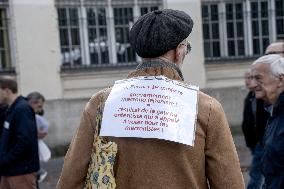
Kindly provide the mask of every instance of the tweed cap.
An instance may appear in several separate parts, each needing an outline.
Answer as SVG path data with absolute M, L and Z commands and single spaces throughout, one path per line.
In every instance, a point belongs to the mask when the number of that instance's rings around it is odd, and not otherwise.
M 157 10 L 144 15 L 137 20 L 134 24 L 130 31 L 130 42 L 132 47 L 140 57 L 145 58 L 154 58 L 162 55 L 172 49 L 175 49 L 181 41 L 182 42 L 191 33 L 193 25 L 193 21 L 189 15 L 182 11 L 169 9 L 165 9 L 161 10 Z

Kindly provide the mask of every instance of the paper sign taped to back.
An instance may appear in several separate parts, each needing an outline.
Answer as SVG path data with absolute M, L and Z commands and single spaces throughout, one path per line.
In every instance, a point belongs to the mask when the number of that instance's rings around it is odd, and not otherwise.
M 176 142 L 192 146 L 194 145 L 195 133 L 197 114 L 198 92 L 199 88 L 195 86 L 190 85 L 177 81 L 169 79 L 163 76 L 142 76 L 144 77 L 139 77 L 116 81 L 108 98 L 105 104 L 102 121 L 100 136 L 129 137 L 162 139 Z

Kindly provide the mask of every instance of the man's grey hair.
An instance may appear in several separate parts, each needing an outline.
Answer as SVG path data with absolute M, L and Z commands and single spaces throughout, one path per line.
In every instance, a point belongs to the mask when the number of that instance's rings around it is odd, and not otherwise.
M 271 55 L 266 55 L 259 58 L 255 61 L 254 61 L 252 65 L 259 64 L 268 64 L 272 75 L 275 76 L 277 76 L 284 75 L 284 57 L 281 56 L 277 54 L 269 54 Z
M 32 92 L 27 95 L 27 100 L 30 101 L 37 101 L 41 99 L 44 103 L 45 99 L 44 97 L 41 93 L 34 91 L 36 92 Z

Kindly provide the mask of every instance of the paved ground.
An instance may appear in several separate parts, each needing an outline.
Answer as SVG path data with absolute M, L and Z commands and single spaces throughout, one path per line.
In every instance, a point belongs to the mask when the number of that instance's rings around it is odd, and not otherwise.
M 63 162 L 63 157 L 59 158 L 53 159 L 47 163 L 43 164 L 44 169 L 48 170 L 48 174 L 45 180 L 41 183 L 40 184 L 40 189 L 54 189 L 56 185 L 57 181 L 59 177 Z M 237 135 L 239 136 L 234 136 L 234 139 L 238 153 L 244 177 L 246 183 L 247 185 L 248 179 L 248 168 L 251 160 L 251 156 L 249 151 L 248 150 L 245 146 L 244 140 L 242 135 Z

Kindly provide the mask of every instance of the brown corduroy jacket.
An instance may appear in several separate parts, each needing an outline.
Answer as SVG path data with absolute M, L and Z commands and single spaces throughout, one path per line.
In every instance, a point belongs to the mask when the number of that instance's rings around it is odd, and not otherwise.
M 198 110 L 195 141 L 193 147 L 169 141 L 156 139 L 130 138 L 121 138 L 109 137 L 108 139 L 117 143 L 118 147 L 118 152 L 115 167 L 115 176 L 117 189 L 209 189 L 244 189 L 244 183 L 236 150 L 228 124 L 222 108 L 219 102 L 213 98 L 199 91 Z M 72 141 L 65 158 L 61 176 L 57 185 L 57 189 L 79 189 L 83 188 L 86 175 L 91 154 L 94 136 L 95 120 L 97 107 L 102 96 L 106 99 L 111 89 L 107 89 L 94 95 L 87 104 L 83 113 L 79 127 Z M 170 68 L 148 68 L 143 70 L 131 72 L 128 77 L 151 75 L 163 75 L 171 79 L 177 80 L 181 80 L 177 72 Z

